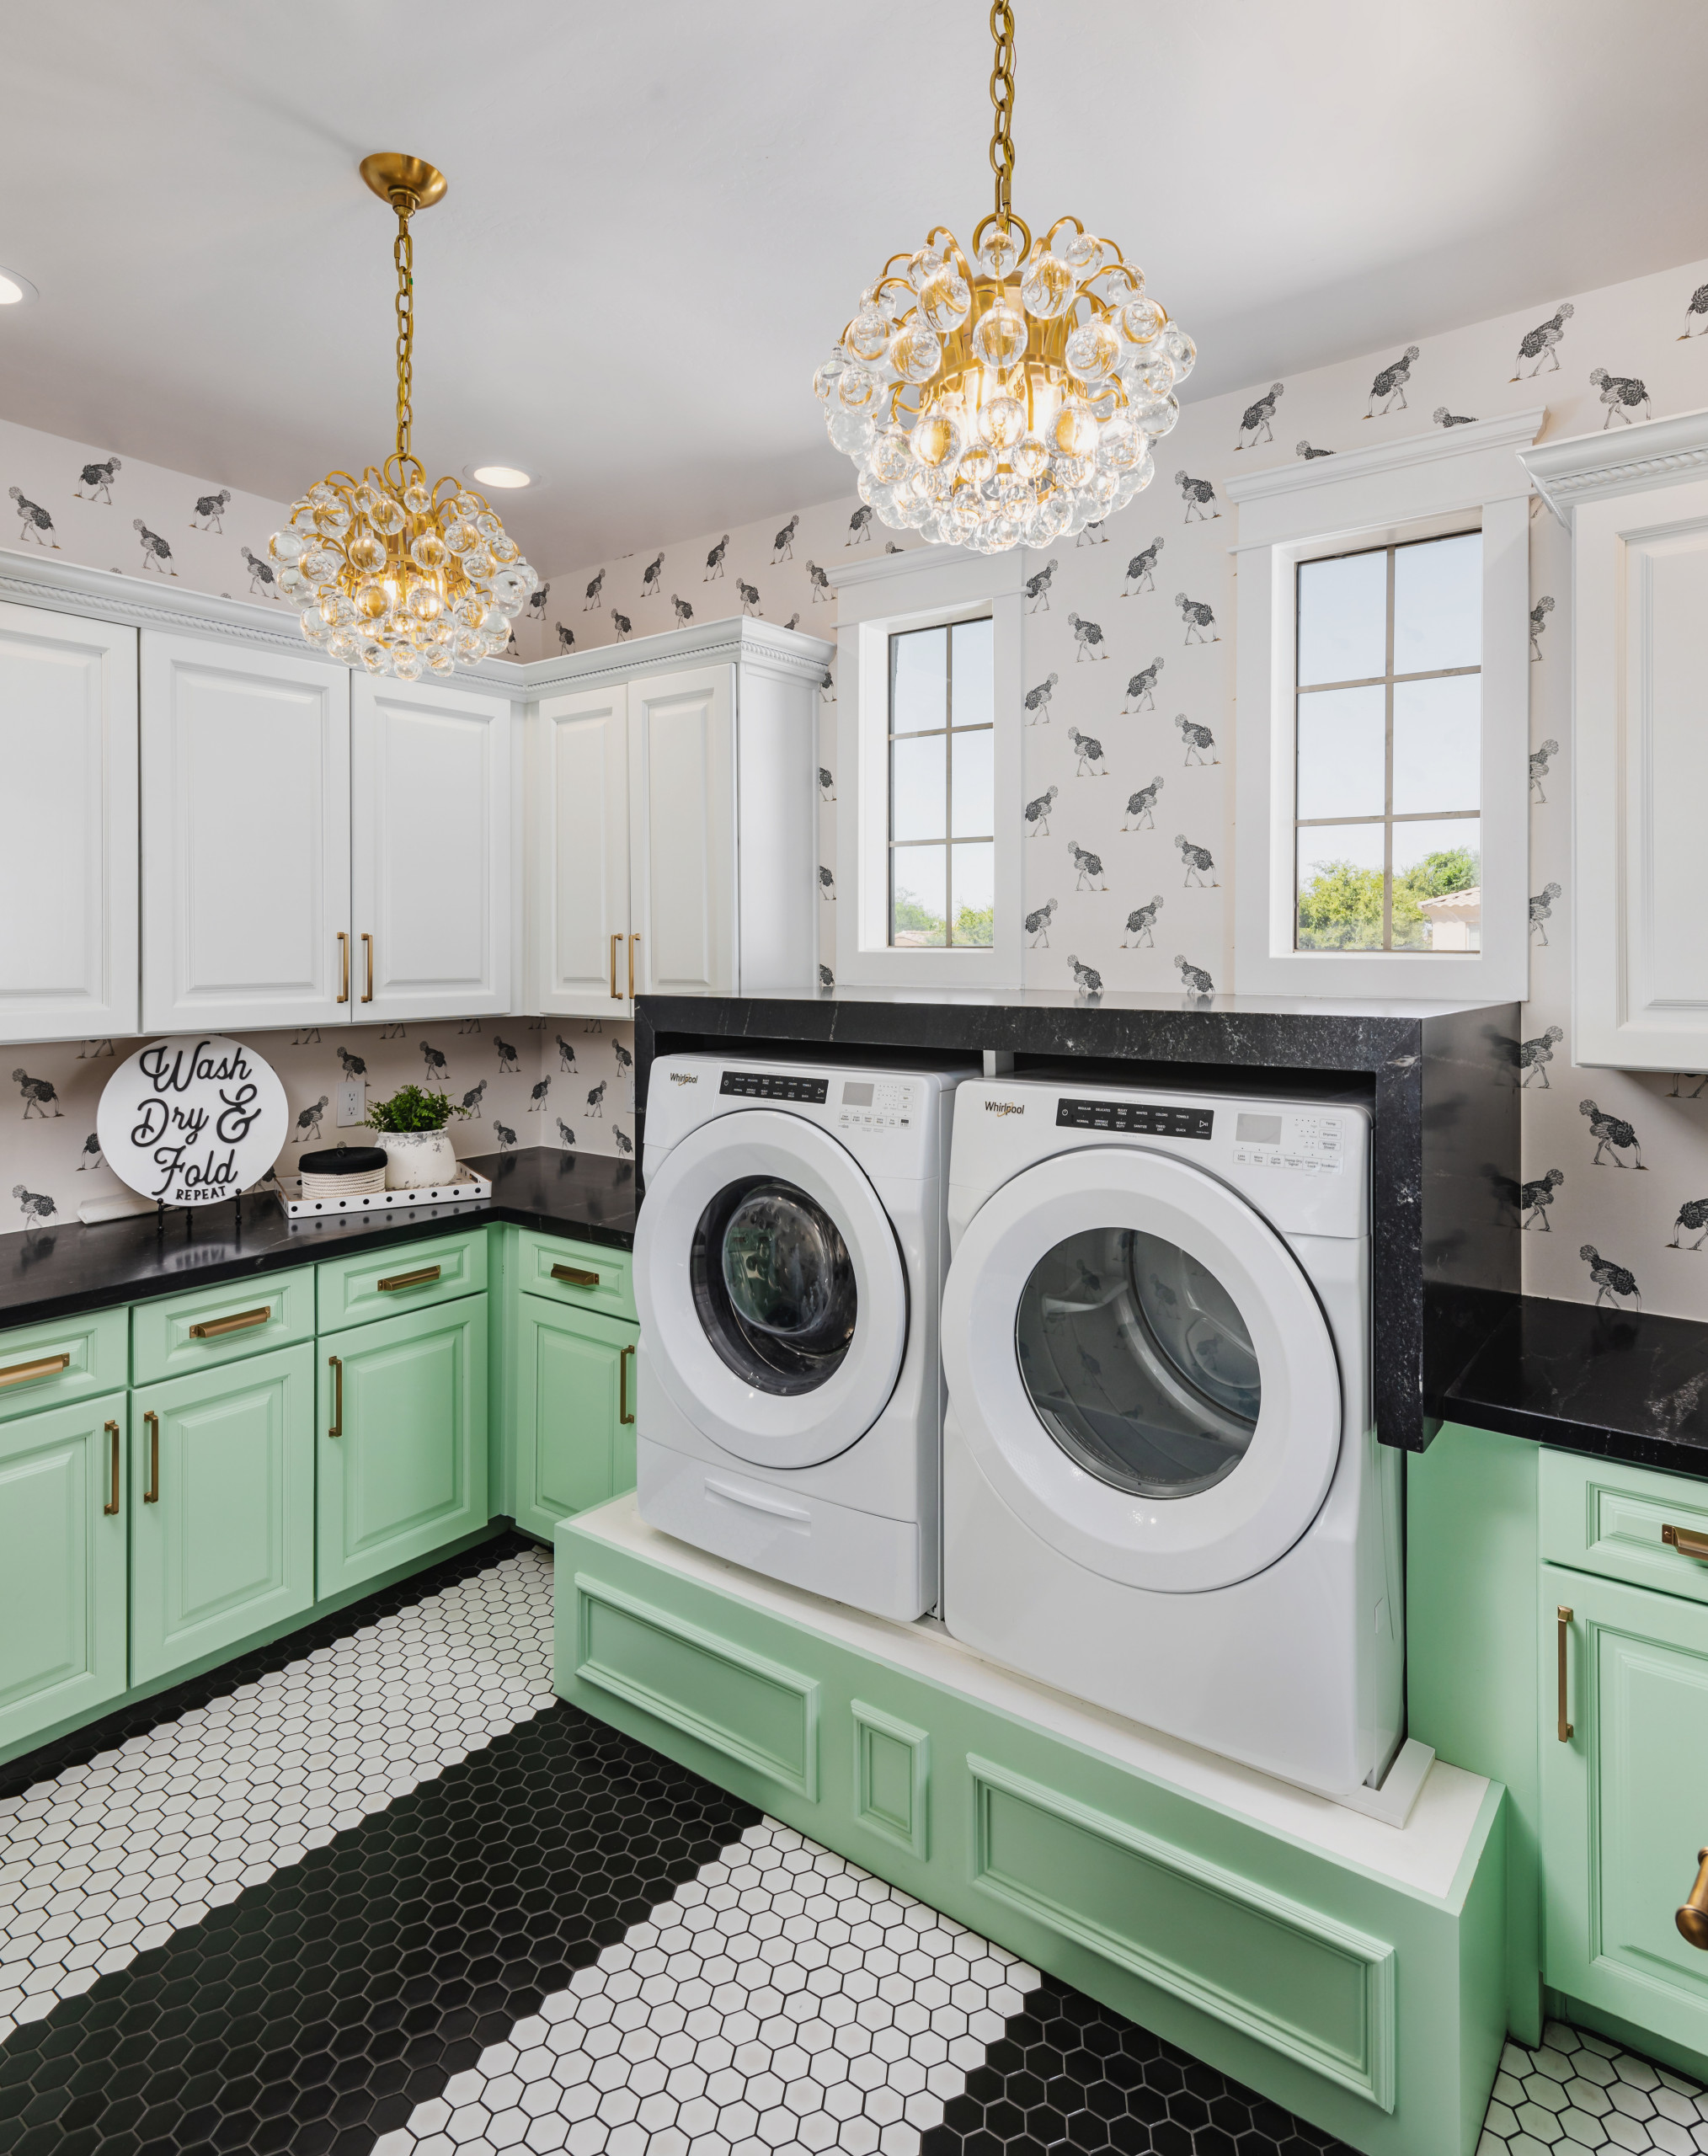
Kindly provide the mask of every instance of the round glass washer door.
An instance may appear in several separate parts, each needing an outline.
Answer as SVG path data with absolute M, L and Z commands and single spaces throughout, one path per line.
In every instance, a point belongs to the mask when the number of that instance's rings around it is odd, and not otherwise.
M 1286 1243 L 1241 1196 L 1178 1159 L 1143 1149 L 1079 1149 L 1027 1168 L 992 1194 L 964 1230 L 946 1282 L 942 1333 L 943 1363 L 958 1424 L 979 1470 L 1026 1526 L 1084 1567 L 1124 1583 L 1166 1592 L 1201 1592 L 1230 1585 L 1265 1568 L 1291 1548 L 1320 1510 L 1338 1457 L 1343 1416 L 1338 1366 L 1326 1321 L 1311 1285 Z
M 633 1278 L 649 1381 L 659 1384 L 686 1420 L 734 1457 L 758 1465 L 804 1468 L 837 1456 L 870 1429 L 894 1391 L 906 1348 L 909 1318 L 906 1281 L 894 1230 L 872 1183 L 850 1151 L 821 1127 L 779 1109 L 740 1108 L 699 1126 L 673 1148 L 649 1181 L 636 1230 Z

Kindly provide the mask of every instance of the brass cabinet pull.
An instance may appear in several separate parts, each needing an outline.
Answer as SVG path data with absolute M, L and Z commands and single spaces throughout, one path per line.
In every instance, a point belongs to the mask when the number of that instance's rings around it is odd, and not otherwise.
M 104 1515 L 116 1515 L 120 1508 L 120 1433 L 119 1422 L 109 1419 L 104 1426 L 110 1438 L 110 1494 L 109 1501 L 103 1507 Z
M 379 1291 L 393 1291 L 437 1281 L 440 1278 L 441 1266 L 437 1263 L 403 1273 L 380 1278 L 376 1283 Z
M 72 1360 L 68 1352 L 0 1369 L 0 1386 L 26 1383 L 43 1377 L 58 1374 L 68 1369 Z
M 627 991 L 629 1000 L 632 1001 L 635 994 L 635 947 L 640 939 L 638 931 L 628 936 L 627 980 Z
M 612 1000 L 622 1000 L 617 985 L 617 948 L 623 939 L 620 933 L 613 932 L 610 938 L 610 993 Z
M 1574 1612 L 1569 1606 L 1561 1605 L 1556 1608 L 1557 1636 L 1557 1715 L 1556 1732 L 1558 1742 L 1568 1743 L 1573 1737 L 1573 1725 L 1568 1718 L 1568 1668 L 1569 1626 Z
M 627 1383 L 628 1360 L 636 1352 L 633 1344 L 623 1346 L 620 1352 L 619 1361 L 619 1423 L 625 1425 L 632 1425 L 637 1418 L 629 1408 Z
M 336 1001 L 339 1004 L 347 1004 L 350 999 L 350 982 L 349 937 L 347 931 L 337 931 L 337 939 L 340 947 L 341 974 L 341 988 Z
M 343 1436 L 343 1366 L 340 1358 L 330 1355 L 327 1360 L 334 1375 L 334 1403 L 333 1419 L 327 1433 L 328 1438 L 336 1438 Z
M 366 955 L 366 991 L 360 1000 L 364 1004 L 371 1003 L 374 999 L 374 964 L 373 938 L 371 933 L 364 931 L 361 937 Z
M 159 1498 L 159 1428 L 157 1414 L 151 1411 L 144 1412 L 143 1420 L 149 1431 L 150 1451 L 149 1481 L 143 1496 L 144 1503 L 156 1503 Z
M 1686 1899 L 1675 1913 L 1675 1924 L 1679 1932 L 1691 1946 L 1708 1951 L 1708 1848 L 1698 1851 L 1698 1872 L 1694 1884 Z
M 1675 1548 L 1682 1556 L 1708 1562 L 1708 1534 L 1664 1523 L 1661 1529 L 1662 1543 Z M 1704 1939 L 1700 1943 L 1708 1945 L 1708 1934 Z
M 595 1287 L 600 1284 L 600 1276 L 597 1272 L 584 1269 L 562 1263 L 554 1263 L 551 1269 L 551 1278 L 581 1287 Z
M 271 1305 L 266 1305 L 245 1312 L 193 1324 L 189 1328 L 189 1337 L 197 1339 L 213 1338 L 268 1323 L 271 1316 Z

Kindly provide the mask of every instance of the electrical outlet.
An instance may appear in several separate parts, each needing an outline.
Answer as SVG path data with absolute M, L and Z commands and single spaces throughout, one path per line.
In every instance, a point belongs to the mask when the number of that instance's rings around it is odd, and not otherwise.
M 366 1082 L 360 1079 L 340 1082 L 337 1087 L 337 1111 L 336 1120 L 338 1127 L 357 1126 L 366 1123 Z

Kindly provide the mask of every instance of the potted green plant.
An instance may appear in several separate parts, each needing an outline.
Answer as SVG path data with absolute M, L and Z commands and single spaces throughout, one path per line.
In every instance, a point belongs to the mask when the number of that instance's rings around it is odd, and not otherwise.
M 366 1122 L 387 1155 L 386 1186 L 389 1189 L 421 1188 L 455 1182 L 460 1171 L 446 1126 L 452 1117 L 466 1117 L 470 1111 L 445 1096 L 409 1083 L 385 1100 L 371 1104 Z

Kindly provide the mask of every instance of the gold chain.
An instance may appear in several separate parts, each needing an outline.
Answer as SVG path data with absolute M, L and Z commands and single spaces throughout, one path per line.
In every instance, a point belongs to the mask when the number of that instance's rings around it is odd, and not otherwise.
M 1005 220 L 1009 211 L 1011 185 L 1015 160 L 1011 130 L 1014 95 L 1014 23 L 1009 0 L 995 0 L 990 9 L 990 24 L 996 54 L 989 89 L 995 115 L 995 124 L 990 150 L 990 161 L 995 177 L 995 214 Z
M 413 252 L 408 221 L 417 205 L 415 197 L 399 189 L 391 198 L 398 215 L 398 232 L 394 245 L 394 259 L 398 273 L 398 289 L 396 299 L 398 404 L 397 410 L 397 454 L 401 460 L 409 456 L 412 414 L 413 275 Z

